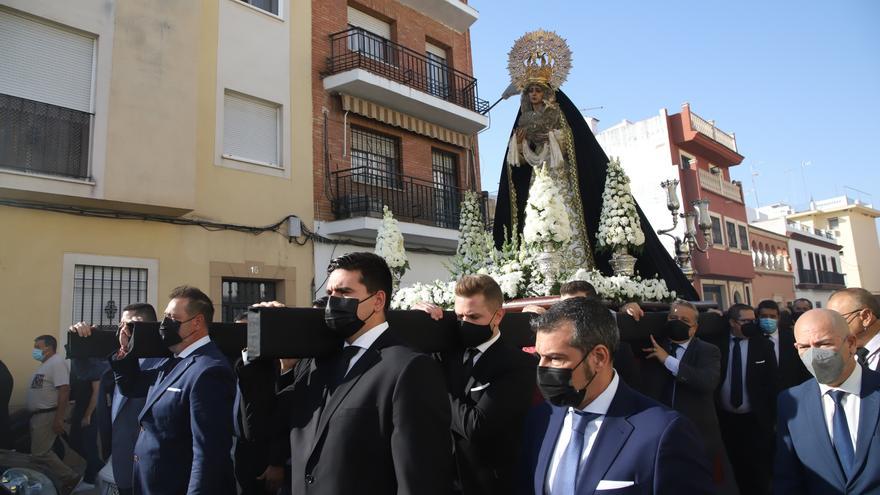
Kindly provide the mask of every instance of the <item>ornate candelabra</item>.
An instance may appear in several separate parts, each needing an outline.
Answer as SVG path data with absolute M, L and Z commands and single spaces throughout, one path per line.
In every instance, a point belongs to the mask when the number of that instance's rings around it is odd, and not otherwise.
M 676 178 L 661 183 L 661 187 L 665 189 L 667 196 L 667 206 L 672 216 L 673 224 L 670 228 L 656 231 L 660 235 L 666 235 L 672 238 L 675 244 L 676 261 L 681 270 L 689 279 L 693 278 L 694 272 L 691 262 L 691 250 L 695 249 L 699 252 L 705 253 L 712 244 L 712 222 L 708 210 L 709 200 L 703 199 L 690 202 L 695 211 L 679 213 L 680 203 L 677 192 L 679 182 Z M 683 238 L 670 233 L 677 228 L 679 218 L 683 218 L 685 222 L 685 230 Z M 701 246 L 697 236 L 697 226 L 702 233 L 704 246 Z

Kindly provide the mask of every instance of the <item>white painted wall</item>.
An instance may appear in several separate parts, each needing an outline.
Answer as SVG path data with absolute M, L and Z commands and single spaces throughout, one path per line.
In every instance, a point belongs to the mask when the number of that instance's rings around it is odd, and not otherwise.
M 672 218 L 666 205 L 666 195 L 660 184 L 667 179 L 679 179 L 678 166 L 671 161 L 671 150 L 669 141 L 667 111 L 661 108 L 657 116 L 636 122 L 624 121 L 595 135 L 597 140 L 609 157 L 618 157 L 624 169 L 630 178 L 633 195 L 655 231 L 672 227 Z M 674 242 L 669 236 L 660 236 L 661 241 L 669 253 L 674 256 Z M 683 220 L 672 234 L 678 236 L 684 236 Z M 680 184 L 678 190 L 678 197 L 683 206 Z

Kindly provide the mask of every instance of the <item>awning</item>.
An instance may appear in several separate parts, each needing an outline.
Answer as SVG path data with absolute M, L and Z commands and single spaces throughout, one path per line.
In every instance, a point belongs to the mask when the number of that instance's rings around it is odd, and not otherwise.
M 350 111 L 368 118 L 408 130 L 415 133 L 443 141 L 453 145 L 469 149 L 469 135 L 456 132 L 443 127 L 388 108 L 369 101 L 345 94 L 340 94 L 342 101 L 343 110 Z

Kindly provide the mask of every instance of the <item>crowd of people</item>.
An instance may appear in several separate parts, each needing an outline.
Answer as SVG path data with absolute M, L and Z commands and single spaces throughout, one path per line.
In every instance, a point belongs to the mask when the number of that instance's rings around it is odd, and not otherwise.
M 107 359 L 66 363 L 59 354 L 56 339 L 46 334 L 35 338 L 33 357 L 41 362 L 28 388 L 31 450 L 71 492 L 83 476 L 88 483 L 107 462 L 120 494 L 349 494 L 479 494 L 684 493 L 801 494 L 880 493 L 880 469 L 868 459 L 880 448 L 880 305 L 874 295 L 854 287 L 834 293 L 825 309 L 813 309 L 807 300 L 797 300 L 790 309 L 765 300 L 756 306 L 733 304 L 722 317 L 724 333 L 701 331 L 701 314 L 691 302 L 672 303 L 664 326 L 644 343 L 620 340 L 618 320 L 646 316 L 637 303 L 610 312 L 587 282 L 564 283 L 560 301 L 548 308 L 532 307 L 535 347 L 522 349 L 507 340 L 500 326 L 505 313 L 502 291 L 492 277 L 465 275 L 455 284 L 455 309 L 461 348 L 433 355 L 421 354 L 404 345 L 400 333 L 419 329 L 397 328 L 387 322 L 393 278 L 383 258 L 370 253 L 349 253 L 330 262 L 326 297 L 312 303 L 324 309 L 326 327 L 344 342 L 332 356 L 304 359 L 228 359 L 208 336 L 214 304 L 201 290 L 183 285 L 170 293 L 159 331 L 173 357 L 138 359 L 128 355 L 132 321 L 158 321 L 155 309 L 145 302 L 124 307 L 119 324 L 120 349 Z M 95 328 L 83 321 L 69 330 L 87 338 Z M 442 318 L 442 309 L 426 303 L 418 307 L 434 319 Z

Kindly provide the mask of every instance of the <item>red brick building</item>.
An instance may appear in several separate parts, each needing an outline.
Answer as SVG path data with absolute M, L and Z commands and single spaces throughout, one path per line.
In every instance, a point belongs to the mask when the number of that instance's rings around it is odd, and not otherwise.
M 442 254 L 411 254 L 412 271 L 403 281 L 443 277 L 442 261 L 456 246 L 459 205 L 464 190 L 481 191 L 476 133 L 488 126 L 488 119 L 483 113 L 489 104 L 478 97 L 477 82 L 473 77 L 469 28 L 479 14 L 465 2 L 454 0 L 429 2 L 417 0 L 312 0 L 312 72 L 315 218 L 318 232 L 325 236 L 373 243 L 384 205 L 388 205 L 398 220 L 409 250 Z M 322 273 L 330 256 L 352 250 L 356 247 L 315 245 L 316 273 Z

